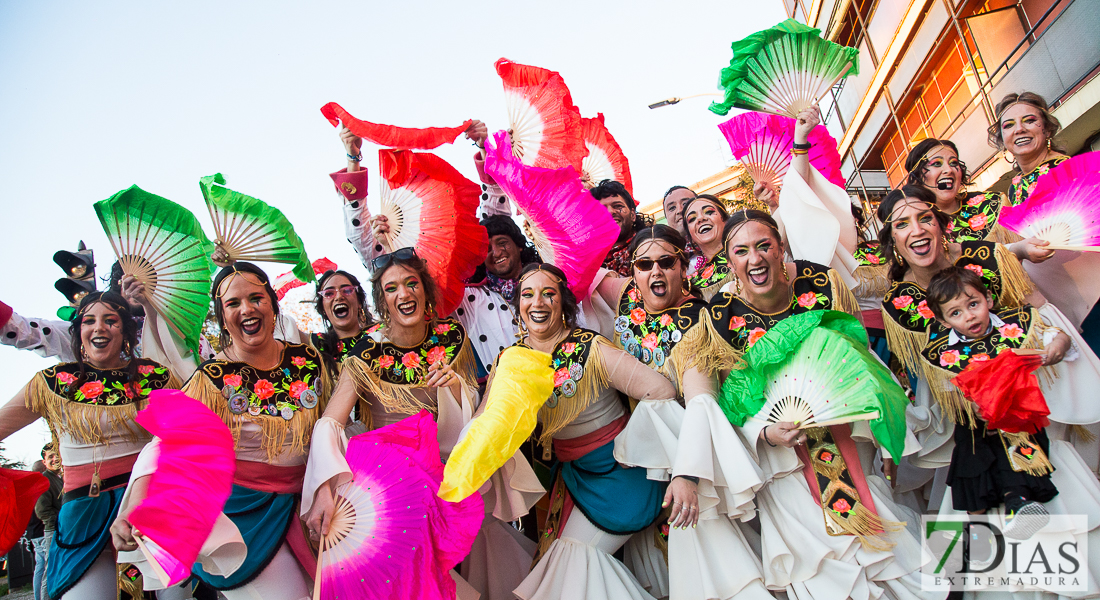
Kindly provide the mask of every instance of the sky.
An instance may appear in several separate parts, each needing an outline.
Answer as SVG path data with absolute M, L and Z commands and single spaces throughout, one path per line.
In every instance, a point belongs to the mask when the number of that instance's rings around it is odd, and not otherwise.
M 492 65 L 500 57 L 561 72 L 583 117 L 605 114 L 606 124 L 629 159 L 637 199 L 646 204 L 675 184 L 689 185 L 728 167 L 733 158 L 716 125 L 724 119 L 707 111 L 705 96 L 651 111 L 646 105 L 668 97 L 715 91 L 720 69 L 731 59 L 730 43 L 785 19 L 781 0 L 692 2 L 612 1 L 504 2 L 266 2 L 0 2 L 0 204 L 3 210 L 1 300 L 26 317 L 50 317 L 65 301 L 52 284 L 63 273 L 51 260 L 57 249 L 74 250 L 79 239 L 95 252 L 98 276 L 105 277 L 114 258 L 91 205 L 135 184 L 193 210 L 213 238 L 197 181 L 203 176 L 223 172 L 229 186 L 282 209 L 304 241 L 311 260 L 324 256 L 355 272 L 363 272 L 343 232 L 341 205 L 328 174 L 346 165 L 342 145 L 318 108 L 333 100 L 361 119 L 409 127 L 454 126 L 469 118 L 484 120 L 492 131 L 506 128 L 502 85 Z M 0 400 L 12 397 L 35 373 L 56 361 L 0 346 Z M 3 441 L 7 457 L 32 462 L 49 436 L 42 420 Z M 472 145 L 462 137 L 435 152 L 476 182 Z M 377 148 L 366 144 L 364 165 L 372 171 L 371 194 L 376 195 Z M 273 277 L 290 269 L 283 265 L 263 265 Z

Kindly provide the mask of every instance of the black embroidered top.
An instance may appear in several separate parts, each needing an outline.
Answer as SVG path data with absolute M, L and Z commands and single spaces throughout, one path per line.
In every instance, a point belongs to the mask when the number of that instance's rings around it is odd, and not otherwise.
M 860 243 L 854 253 L 854 257 L 860 266 L 878 266 L 888 262 L 878 241 L 866 241 Z
M 1024 202 L 1030 194 L 1039 177 L 1048 173 L 1054 167 L 1069 159 L 1069 157 L 1063 155 L 1059 155 L 1054 157 L 1049 158 L 1041 163 L 1028 174 L 1016 175 L 1011 181 L 1011 185 L 1007 193 L 1008 198 L 1007 202 L 1009 206 L 1015 206 Z
M 247 363 L 214 359 L 204 362 L 199 368 L 221 392 L 230 412 L 237 415 L 247 413 L 253 417 L 275 417 L 290 421 L 298 411 L 314 409 L 325 394 L 322 365 L 318 351 L 307 345 L 286 343 L 279 365 L 270 370 L 261 370 Z
M 597 338 L 603 337 L 596 332 L 581 328 L 575 328 L 557 347 L 552 354 L 551 366 L 554 371 L 554 391 L 545 406 L 549 408 L 556 407 L 560 398 L 571 398 L 577 394 L 578 386 L 585 374 L 585 367 Z M 513 345 L 527 348 L 532 348 L 521 341 Z
M 87 405 L 106 406 L 120 406 L 132 404 L 148 397 L 149 392 L 179 384 L 173 378 L 169 369 L 153 361 L 145 359 L 135 359 L 138 364 L 138 374 L 134 383 L 127 383 L 130 377 L 127 369 L 109 370 L 94 369 L 89 365 L 85 365 L 85 382 L 70 393 L 69 387 L 79 379 L 80 368 L 77 362 L 57 364 L 41 372 L 50 390 L 55 394 L 69 401 Z
M 961 373 L 972 363 L 994 359 L 1003 350 L 1021 348 L 1027 340 L 1030 330 L 1036 323 L 1030 306 L 1001 310 L 995 314 L 1005 323 L 999 327 L 993 327 L 987 335 L 968 341 L 960 340 L 954 344 L 950 343 L 950 335 L 946 330 L 930 334 L 930 339 L 922 354 L 922 358 L 933 366 L 949 371 L 954 375 Z
M 968 195 L 965 199 L 961 200 L 959 210 L 953 214 L 948 215 L 950 219 L 947 228 L 947 233 L 953 242 L 976 241 L 989 239 L 998 220 L 1004 196 L 998 192 L 976 192 Z
M 618 306 L 618 315 L 614 325 L 616 336 L 613 343 L 651 367 L 663 367 L 673 348 L 683 337 L 686 332 L 699 322 L 701 314 L 707 307 L 707 303 L 701 299 L 690 297 L 678 306 L 653 313 L 647 312 L 635 281 L 631 279 L 621 295 Z
M 768 314 L 760 312 L 739 296 L 729 293 L 721 293 L 712 300 L 711 313 L 717 331 L 737 352 L 744 352 L 780 321 L 787 317 L 813 310 L 838 310 L 829 273 L 829 267 L 808 261 L 795 260 L 796 270 L 791 286 L 793 291 L 789 306 L 781 312 Z
M 705 291 L 712 287 L 720 287 L 729 278 L 731 271 L 726 251 L 723 249 L 716 254 L 713 258 L 708 261 L 703 262 L 696 271 L 689 279 L 691 285 Z
M 339 338 L 336 343 L 334 348 L 328 348 L 325 344 L 324 335 L 315 333 L 311 335 L 313 346 L 322 352 L 328 354 L 338 363 L 350 354 L 355 345 L 365 336 L 381 327 L 381 324 L 375 324 L 354 336 L 346 338 Z
M 433 364 L 441 361 L 446 364 L 451 364 L 461 349 L 466 339 L 466 331 L 456 319 L 448 317 L 440 320 L 434 325 L 425 341 L 415 347 L 401 347 L 390 342 L 377 340 L 371 335 L 364 336 L 350 353 L 365 363 L 378 377 L 382 382 L 398 385 L 419 386 L 424 385 L 429 377 L 428 368 Z

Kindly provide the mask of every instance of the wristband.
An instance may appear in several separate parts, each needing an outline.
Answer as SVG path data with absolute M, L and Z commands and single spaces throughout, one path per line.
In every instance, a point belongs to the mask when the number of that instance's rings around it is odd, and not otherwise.
M 360 162 L 362 162 L 363 156 L 361 152 L 360 153 L 356 155 L 346 154 L 348 159 L 351 161 Z
M 801 144 L 797 143 L 793 143 L 792 148 L 795 150 L 802 150 L 807 151 L 812 148 L 812 143 L 806 142 L 808 143 Z
M 763 432 L 763 438 L 768 445 L 772 447 L 777 447 L 777 445 L 770 442 L 770 441 L 767 437 L 767 429 L 766 426 Z
M 673 477 L 675 478 L 679 478 L 687 480 L 697 484 L 699 483 L 699 477 L 684 475 L 680 475 Z

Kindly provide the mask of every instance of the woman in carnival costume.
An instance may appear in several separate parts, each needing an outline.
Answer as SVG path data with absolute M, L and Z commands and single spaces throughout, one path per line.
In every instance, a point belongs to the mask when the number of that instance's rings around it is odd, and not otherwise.
M 39 372 L 0 412 L 0 441 L 42 416 L 47 419 L 65 467 L 63 505 L 59 514 L 47 572 L 49 597 L 96 600 L 116 596 L 118 578 L 110 528 L 119 510 L 137 455 L 152 437 L 133 420 L 153 389 L 178 389 L 179 382 L 168 367 L 135 356 L 138 327 L 124 298 L 113 292 L 94 292 L 83 298 L 70 326 L 71 347 L 75 362 L 62 363 Z
M 625 464 L 646 467 L 652 479 L 671 480 L 665 499 L 670 528 L 666 537 L 657 527 L 636 538 L 627 548 L 627 563 L 654 595 L 678 598 L 711 597 L 721 598 L 766 596 L 757 558 L 734 521 L 747 521 L 754 516 L 753 494 L 761 483 L 759 470 L 715 403 L 718 370 L 732 364 L 732 355 L 715 328 L 706 302 L 689 286 L 684 238 L 670 226 L 658 225 L 640 232 L 631 247 L 633 278 L 603 278 L 592 297 L 591 304 L 615 307 L 611 333 L 614 344 L 670 380 L 683 402 L 665 399 L 631 400 L 634 415 L 616 441 L 616 459 Z M 742 566 L 735 571 L 715 562 L 719 555 Z
M 314 347 L 338 364 L 349 355 L 352 349 L 367 333 L 375 324 L 372 316 L 367 309 L 366 294 L 359 281 L 354 275 L 342 270 L 325 271 L 317 281 L 315 308 L 322 318 L 326 327 L 325 333 L 311 334 L 311 342 Z
M 368 331 L 344 360 L 340 380 L 330 405 L 319 422 L 307 472 L 302 509 L 312 535 L 325 533 L 334 508 L 333 490 L 352 476 L 344 456 L 348 441 L 343 429 L 357 403 L 359 419 L 371 431 L 427 409 L 436 417 L 441 458 L 447 459 L 462 429 L 471 418 L 478 401 L 475 357 L 465 329 L 455 318 L 435 314 L 436 288 L 425 264 L 410 247 L 375 258 L 372 262 L 372 293 L 382 324 Z M 462 570 L 465 579 L 486 598 L 505 597 L 529 573 L 532 544 L 506 523 L 524 515 L 544 491 L 527 462 L 518 455 L 493 476 L 490 489 L 484 491 L 487 519 Z
M 275 336 L 279 310 L 277 296 L 264 272 L 251 263 L 237 262 L 221 269 L 214 279 L 211 292 L 223 349 L 214 359 L 204 362 L 181 390 L 206 405 L 226 423 L 234 439 L 237 457 L 232 493 L 222 510 L 230 523 L 220 519 L 192 570 L 194 575 L 230 600 L 256 597 L 295 600 L 310 597 L 309 582 L 317 566 L 296 511 L 300 498 L 314 426 L 332 391 L 331 377 L 318 351 L 308 345 L 279 341 Z M 116 525 L 122 550 L 137 549 L 125 511 L 141 503 L 156 461 L 150 457 L 143 472 L 135 469 L 132 490 Z M 242 562 L 237 545 L 228 543 L 242 538 L 247 553 Z
M 690 242 L 700 251 L 690 262 L 691 271 L 689 280 L 693 288 L 699 290 L 705 300 L 710 300 L 728 279 L 730 271 L 721 238 L 722 228 L 729 215 L 724 202 L 709 194 L 703 194 L 688 201 L 683 208 L 683 218 Z
M 826 428 L 799 429 L 796 423 L 741 419 L 737 429 L 759 464 L 764 482 L 756 495 L 759 506 L 764 580 L 770 590 L 785 591 L 790 598 L 853 597 L 921 598 L 919 571 L 922 561 L 919 538 L 903 527 L 903 521 L 916 524 L 917 515 L 892 502 L 890 484 L 874 472 L 876 449 L 886 443 L 874 435 L 865 422 Z M 734 273 L 734 293 L 719 295 L 710 309 L 716 325 L 740 357 L 789 317 L 823 311 L 839 311 L 854 315 L 858 310 L 853 296 L 833 269 L 805 261 L 784 262 L 781 237 L 773 219 L 757 210 L 735 213 L 725 226 L 724 237 Z M 836 519 L 822 519 L 826 499 L 816 498 L 809 488 L 810 470 L 821 488 L 823 481 L 851 481 L 851 506 L 863 506 L 861 517 Z M 816 448 L 828 441 L 843 458 L 843 472 L 815 460 L 807 467 L 797 451 L 803 447 Z M 719 401 L 724 408 L 745 398 L 732 398 L 728 380 Z M 911 452 L 916 441 L 902 433 L 896 444 Z M 897 474 L 892 459 L 884 462 L 885 479 L 892 481 Z M 847 329 L 863 332 L 853 319 Z

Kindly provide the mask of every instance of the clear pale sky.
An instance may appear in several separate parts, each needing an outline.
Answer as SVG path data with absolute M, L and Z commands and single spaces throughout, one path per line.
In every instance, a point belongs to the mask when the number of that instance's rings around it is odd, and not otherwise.
M 705 2 L 612 2 L 567 0 L 555 2 L 15 2 L 0 2 L 0 201 L 3 211 L 1 299 L 23 316 L 48 317 L 65 301 L 52 285 L 61 272 L 50 259 L 57 249 L 73 249 L 81 238 L 96 252 L 98 276 L 105 277 L 114 258 L 91 205 L 134 183 L 193 210 L 213 237 L 197 182 L 203 176 L 222 171 L 230 187 L 277 205 L 291 220 L 313 259 L 324 256 L 357 273 L 362 269 L 343 232 L 340 202 L 327 175 L 346 164 L 336 135 L 318 109 L 333 100 L 361 119 L 410 127 L 453 126 L 470 117 L 486 121 L 492 131 L 506 127 L 502 87 L 492 63 L 501 57 L 560 71 L 584 117 L 600 112 L 629 159 L 637 197 L 642 203 L 659 197 L 671 185 L 693 183 L 726 167 L 733 159 L 704 97 L 652 111 L 646 105 L 667 97 L 714 91 L 720 70 L 730 59 L 730 42 L 785 19 L 780 0 Z M 10 398 L 38 371 L 55 361 L 0 346 L 0 399 Z M 4 441 L 7 456 L 31 462 L 49 437 L 41 420 Z M 435 152 L 474 181 L 473 147 L 463 138 Z M 364 147 L 365 165 L 376 172 L 376 148 Z M 273 277 L 289 269 L 282 265 L 263 265 Z

